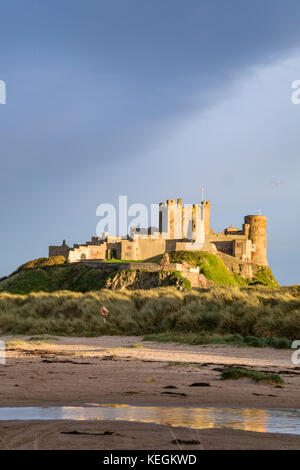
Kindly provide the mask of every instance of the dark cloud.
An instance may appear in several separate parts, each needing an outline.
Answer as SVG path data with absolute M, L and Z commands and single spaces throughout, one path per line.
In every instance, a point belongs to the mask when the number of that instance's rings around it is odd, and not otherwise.
M 172 138 L 178 122 L 194 113 L 202 113 L 204 120 L 207 112 L 223 99 L 230 98 L 235 81 L 255 65 L 264 66 L 284 56 L 300 44 L 300 31 L 298 23 L 300 4 L 298 0 L 254 0 L 250 2 L 238 0 L 150 0 L 113 0 L 107 1 L 89 0 L 85 2 L 74 0 L 12 0 L 1 5 L 0 55 L 0 78 L 7 83 L 7 105 L 0 107 L 1 171 L 1 213 L 2 219 L 1 240 L 8 248 L 2 254 L 2 275 L 29 257 L 44 254 L 48 242 L 68 237 L 74 240 L 89 236 L 95 227 L 95 205 L 104 199 L 110 201 L 122 192 L 138 198 L 146 190 L 145 199 L 163 199 L 162 179 L 170 173 L 170 161 L 174 166 L 171 172 L 183 195 L 189 192 L 190 183 L 182 181 L 180 167 L 187 155 L 165 156 L 156 157 L 158 142 L 163 144 Z M 210 164 L 206 157 L 202 179 L 216 170 L 215 156 Z M 143 181 L 148 175 L 152 182 L 147 189 Z M 32 244 L 33 230 L 38 240 Z M 239 176 L 239 167 L 235 167 L 236 180 Z M 192 157 L 198 170 L 197 160 Z

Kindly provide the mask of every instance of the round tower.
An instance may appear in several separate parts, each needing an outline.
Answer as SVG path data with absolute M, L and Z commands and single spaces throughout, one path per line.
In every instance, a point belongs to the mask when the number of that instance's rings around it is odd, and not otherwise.
M 259 265 L 268 266 L 267 255 L 267 217 L 260 215 L 247 215 L 244 219 L 245 224 L 249 224 L 249 238 L 255 246 L 255 251 L 252 251 L 251 260 L 254 263 Z

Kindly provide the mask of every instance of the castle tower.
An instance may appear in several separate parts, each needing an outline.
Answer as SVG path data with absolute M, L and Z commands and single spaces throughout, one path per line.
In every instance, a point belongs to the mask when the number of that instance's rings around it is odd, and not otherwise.
M 197 241 L 197 205 L 195 204 L 193 204 L 192 209 L 192 221 L 191 219 L 192 225 L 192 239 L 193 241 Z
M 268 266 L 267 255 L 267 217 L 260 215 L 247 215 L 244 219 L 245 224 L 249 224 L 249 238 L 255 246 L 255 251 L 252 251 L 251 261 L 256 264 L 266 266 Z
M 170 199 L 164 203 L 160 203 L 159 208 L 159 231 L 164 239 L 193 241 L 197 243 L 204 243 L 205 239 L 204 231 L 203 210 L 203 206 L 196 204 L 192 206 L 183 206 L 181 197 L 176 200 Z
M 171 239 L 180 239 L 182 236 L 182 213 L 183 209 L 182 204 L 182 200 L 178 198 L 177 203 L 174 199 L 169 199 L 164 203 L 160 203 L 159 208 L 159 229 L 160 233 L 163 233 L 164 238 Z
M 203 214 L 204 224 L 204 228 L 205 238 L 207 238 L 210 232 L 210 201 L 202 201 Z

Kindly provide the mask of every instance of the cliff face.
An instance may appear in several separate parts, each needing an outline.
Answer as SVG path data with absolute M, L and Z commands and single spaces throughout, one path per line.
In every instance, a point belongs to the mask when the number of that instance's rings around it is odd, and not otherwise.
M 179 287 L 184 287 L 185 279 L 173 272 L 157 271 L 159 272 L 140 271 L 137 270 L 133 271 L 120 271 L 109 277 L 106 282 L 105 287 L 112 290 L 123 289 L 150 289 L 158 287 L 164 287 L 173 285 Z
M 195 273 L 187 273 L 183 275 L 179 272 L 175 271 L 161 271 L 157 272 L 141 271 L 120 271 L 111 276 L 107 279 L 105 287 L 112 290 L 121 289 L 150 289 L 159 287 L 174 286 L 178 287 L 180 289 L 187 289 L 192 287 L 207 288 L 216 285 L 211 281 L 210 281 L 203 275 Z

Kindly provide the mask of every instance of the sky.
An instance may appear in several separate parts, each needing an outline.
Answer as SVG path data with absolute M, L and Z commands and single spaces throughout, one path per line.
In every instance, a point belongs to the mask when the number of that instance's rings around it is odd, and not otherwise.
M 139 203 L 149 204 L 180 197 L 188 204 L 201 201 L 200 187 L 204 187 L 204 198 L 211 201 L 211 225 L 217 232 L 232 224 L 241 227 L 245 215 L 261 212 L 268 217 L 268 261 L 279 284 L 300 284 L 299 152 L 300 142 L 300 106 L 292 103 L 291 83 L 300 78 L 300 4 L 299 0 L 167 0 L 11 0 L 1 4 L 0 53 L 0 80 L 5 81 L 7 89 L 6 105 L 0 105 L 0 160 L 1 168 L 0 203 L 0 276 L 7 275 L 27 260 L 48 255 L 48 244 L 60 244 L 64 238 L 70 244 L 84 242 L 96 234 L 96 207 L 102 203 L 117 204 L 119 195 L 128 195 L 128 204 Z

